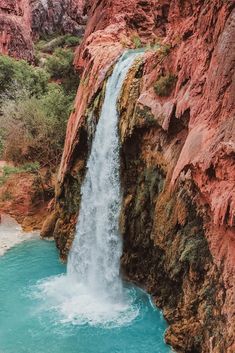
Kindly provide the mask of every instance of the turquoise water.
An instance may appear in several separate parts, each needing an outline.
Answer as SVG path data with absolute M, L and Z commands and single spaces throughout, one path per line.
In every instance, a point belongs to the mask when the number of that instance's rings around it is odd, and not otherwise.
M 163 340 L 166 324 L 159 311 L 152 306 L 148 295 L 136 287 L 126 285 L 126 291 L 131 298 L 133 307 L 138 309 L 138 315 L 130 322 L 123 325 L 106 327 L 99 324 L 95 325 L 83 324 L 75 324 L 61 319 L 60 315 L 53 307 L 53 302 L 50 308 L 46 304 L 46 299 L 40 293 L 37 282 L 49 276 L 57 276 L 65 273 L 66 267 L 58 261 L 58 255 L 53 242 L 47 242 L 36 239 L 22 243 L 8 251 L 4 256 L 0 257 L 0 353 L 130 353 L 167 353 L 171 351 Z

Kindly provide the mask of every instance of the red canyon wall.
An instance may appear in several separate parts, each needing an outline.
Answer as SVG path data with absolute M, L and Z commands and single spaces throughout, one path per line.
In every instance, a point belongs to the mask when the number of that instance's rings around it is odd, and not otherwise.
M 80 188 L 85 172 L 85 165 L 104 94 L 104 82 L 118 56 L 127 48 L 133 48 L 141 44 L 149 47 L 144 56 L 133 68 L 128 75 L 119 104 L 120 114 L 120 124 L 123 200 L 120 223 L 124 244 L 122 263 L 123 271 L 128 278 L 147 288 L 163 311 L 170 325 L 166 334 L 167 341 L 179 352 L 197 352 L 234 353 L 235 297 L 234 285 L 235 263 L 235 196 L 234 192 L 235 178 L 234 99 L 234 52 L 235 19 L 234 2 L 218 0 L 208 1 L 151 0 L 107 1 L 88 1 L 89 18 L 83 43 L 77 51 L 75 65 L 83 74 L 74 109 L 69 121 L 65 146 L 58 179 L 56 202 L 53 220 L 55 237 L 62 258 L 66 258 L 74 236 L 74 230 L 80 202 Z
M 62 34 L 70 33 L 74 35 L 83 35 L 86 22 L 86 1 L 84 0 L 26 0 L 0 0 L 0 53 L 9 55 L 18 58 L 22 58 L 30 62 L 32 62 L 34 58 L 33 40 L 43 37 Z
M 50 35 L 54 33 L 59 33 L 63 34 L 65 33 L 69 33 L 80 36 L 84 34 L 84 30 L 86 22 L 86 1 L 84 0 L 31 0 L 32 24 L 32 28 L 34 35 L 36 38 L 41 35 Z
M 33 45 L 31 37 L 31 16 L 30 9 L 29 0 L 1 0 L 0 3 L 0 53 L 7 54 L 19 58 L 23 58 L 29 61 L 33 61 Z

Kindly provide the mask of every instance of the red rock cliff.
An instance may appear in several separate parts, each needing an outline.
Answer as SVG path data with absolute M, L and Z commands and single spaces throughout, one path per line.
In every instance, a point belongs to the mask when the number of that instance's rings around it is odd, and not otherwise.
M 83 35 L 86 22 L 86 0 L 35 0 L 31 1 L 27 0 L 0 0 L 0 53 L 9 55 L 17 58 L 21 58 L 31 62 L 34 58 L 33 40 L 37 39 L 41 36 L 46 36 L 54 34 L 63 34 L 70 33 L 74 35 Z
M 50 35 L 54 33 L 63 33 L 61 34 L 69 33 L 80 36 L 84 34 L 84 30 L 86 22 L 86 0 L 34 0 L 31 1 L 32 23 L 32 28 L 34 35 L 36 38 L 41 35 Z
M 30 9 L 29 0 L 1 0 L 0 3 L 0 53 L 7 54 L 14 57 L 21 58 L 31 61 L 33 60 L 33 45 L 31 37 L 31 16 Z
M 62 257 L 66 257 L 74 235 L 74 226 L 79 209 L 80 193 L 93 127 L 98 119 L 103 97 L 103 84 L 110 68 L 125 47 L 132 47 L 137 44 L 160 43 L 159 46 L 147 51 L 142 62 L 137 62 L 127 77 L 120 102 L 120 133 L 122 145 L 121 158 L 122 162 L 123 204 L 121 216 L 121 229 L 124 241 L 122 265 L 127 277 L 146 287 L 163 311 L 170 325 L 166 334 L 167 341 L 179 352 L 196 352 L 231 353 L 235 351 L 234 340 L 235 310 L 234 296 L 235 252 L 235 216 L 234 212 L 235 198 L 234 189 L 235 179 L 234 100 L 234 54 L 235 14 L 233 1 L 191 1 L 167 0 L 153 1 L 131 0 L 124 2 L 116 0 L 108 1 L 89 2 L 89 18 L 84 41 L 77 53 L 75 64 L 83 73 L 82 81 L 77 95 L 74 111 L 69 120 L 64 152 L 59 173 L 55 214 L 58 219 L 55 226 L 54 235 Z

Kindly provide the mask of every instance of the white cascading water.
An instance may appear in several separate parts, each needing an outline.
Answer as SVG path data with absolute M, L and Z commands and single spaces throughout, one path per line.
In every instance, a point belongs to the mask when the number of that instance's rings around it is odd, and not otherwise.
M 112 297 L 121 295 L 122 287 L 122 283 L 119 276 L 119 263 L 122 250 L 122 242 L 119 233 L 119 219 L 121 199 L 119 169 L 120 169 L 119 154 L 119 147 L 117 102 L 123 82 L 130 67 L 138 54 L 134 53 L 123 55 L 116 65 L 112 74 L 107 83 L 106 92 L 104 101 L 100 117 L 92 145 L 91 152 L 87 165 L 87 172 L 84 183 L 81 190 L 82 196 L 80 212 L 75 239 L 69 255 L 68 264 L 68 274 L 75 277 L 74 279 L 85 285 L 96 295 L 102 295 Z
M 133 306 L 127 291 L 123 291 L 121 279 L 119 275 L 120 259 L 122 248 L 122 242 L 119 232 L 119 219 L 121 199 L 119 168 L 120 170 L 117 101 L 125 78 L 134 61 L 140 54 L 136 52 L 125 52 L 116 64 L 112 74 L 107 82 L 105 97 L 99 121 L 96 130 L 91 149 L 91 153 L 87 165 L 87 173 L 81 191 L 82 197 L 75 238 L 69 256 L 66 276 L 53 277 L 39 284 L 40 293 L 52 301 L 51 305 L 63 314 L 63 320 L 80 324 L 105 324 L 109 323 L 117 325 L 132 321 L 138 314 L 138 309 Z M 46 300 L 49 307 L 50 301 Z

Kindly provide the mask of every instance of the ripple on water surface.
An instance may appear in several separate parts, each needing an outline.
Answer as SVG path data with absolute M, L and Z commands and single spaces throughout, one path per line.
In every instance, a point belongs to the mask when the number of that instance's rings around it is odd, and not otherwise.
M 114 305 L 110 302 L 102 302 L 94 299 L 86 293 L 86 289 L 72 284 L 65 275 L 65 266 L 59 262 L 54 243 L 37 240 L 31 240 L 23 243 L 10 250 L 0 259 L 0 353 L 114 353 L 167 353 L 171 351 L 163 339 L 166 324 L 160 312 L 152 306 L 148 295 L 134 286 L 125 286 L 125 301 Z

